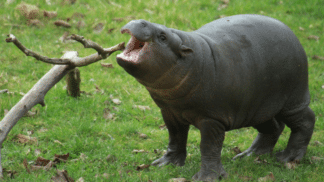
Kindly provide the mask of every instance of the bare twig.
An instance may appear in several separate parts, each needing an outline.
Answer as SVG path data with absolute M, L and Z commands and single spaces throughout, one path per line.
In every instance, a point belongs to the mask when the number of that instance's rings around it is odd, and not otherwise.
M 116 51 L 125 49 L 125 43 L 123 42 L 114 46 L 110 48 L 103 48 L 96 43 L 89 40 L 85 40 L 82 36 L 76 35 L 72 35 L 71 38 L 83 44 L 85 48 L 91 48 L 95 49 L 98 53 L 93 54 L 86 57 L 81 58 L 76 55 L 78 54 L 73 54 L 73 56 L 67 56 L 60 58 L 50 58 L 41 55 L 32 51 L 32 50 L 28 49 L 23 45 L 20 42 L 14 35 L 10 34 L 6 40 L 6 42 L 12 42 L 27 56 L 31 56 L 41 61 L 52 64 L 61 65 L 68 65 L 72 67 L 80 67 L 85 66 L 106 58 Z
M 85 40 L 82 36 L 74 36 L 76 40 L 82 43 L 87 48 L 93 48 L 99 52 L 82 58 L 78 57 L 78 53 L 75 51 L 71 51 L 67 52 L 60 58 L 49 58 L 38 54 L 28 49 L 18 41 L 18 40 L 14 35 L 10 34 L 6 40 L 6 42 L 13 42 L 25 55 L 34 57 L 38 60 L 48 63 L 57 64 L 38 81 L 27 94 L 25 94 L 21 100 L 4 116 L 0 123 L 0 178 L 2 177 L 1 152 L 1 147 L 3 142 L 10 131 L 17 122 L 22 117 L 33 107 L 37 104 L 42 104 L 40 105 L 45 106 L 44 98 L 47 92 L 69 72 L 72 68 L 78 67 L 85 66 L 100 60 L 106 58 L 114 52 L 118 50 L 124 50 L 124 42 L 114 46 L 110 48 L 103 48 L 97 44 L 89 40 Z M 0 91 L 5 93 L 5 90 Z

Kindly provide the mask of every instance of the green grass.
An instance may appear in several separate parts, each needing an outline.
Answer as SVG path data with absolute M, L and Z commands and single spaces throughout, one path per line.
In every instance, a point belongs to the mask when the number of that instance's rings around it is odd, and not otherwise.
M 0 94 L 0 118 L 3 118 L 4 110 L 13 107 L 22 97 L 18 92 L 27 92 L 52 66 L 26 56 L 12 44 L 7 44 L 3 41 L 8 33 L 12 33 L 27 47 L 48 57 L 60 57 L 64 51 L 73 50 L 79 51 L 80 56 L 92 54 L 94 50 L 83 48 L 80 43 L 65 44 L 58 41 L 65 31 L 82 35 L 106 47 L 112 46 L 123 41 L 127 42 L 130 37 L 119 33 L 120 28 L 128 22 L 127 18 L 119 22 L 112 19 L 130 16 L 165 25 L 169 27 L 187 31 L 192 31 L 222 15 L 247 14 L 261 14 L 279 19 L 291 28 L 304 46 L 309 62 L 309 81 L 312 100 L 310 106 L 316 114 L 316 126 L 307 153 L 296 169 L 286 169 L 283 164 L 276 162 L 274 156 L 264 155 L 260 159 L 266 159 L 269 164 L 258 164 L 254 162 L 255 157 L 248 157 L 241 160 L 231 161 L 235 154 L 232 148 L 237 146 L 243 151 L 250 146 L 257 133 L 252 127 L 227 132 L 222 153 L 222 161 L 229 177 L 223 181 L 244 181 L 244 177 L 256 181 L 272 172 L 277 181 L 324 181 L 324 160 L 316 161 L 311 160 L 312 156 L 324 158 L 324 120 L 323 116 L 324 106 L 324 61 L 311 59 L 313 55 L 324 56 L 324 23 L 323 0 L 292 0 L 288 1 L 270 0 L 259 1 L 255 0 L 231 0 L 227 8 L 217 11 L 218 6 L 223 3 L 217 0 L 205 1 L 173 0 L 121 1 L 95 0 L 80 0 L 72 5 L 63 4 L 61 0 L 51 0 L 51 5 L 47 5 L 44 1 L 30 0 L 26 3 L 37 5 L 41 10 L 57 11 L 58 17 L 53 20 L 40 19 L 45 25 L 41 27 L 26 26 L 26 18 L 21 17 L 15 8 L 20 1 L 7 5 L 5 0 L 0 2 L 0 33 L 2 41 L 0 45 L 0 90 L 8 89 L 15 94 Z M 166 181 L 172 178 L 181 177 L 189 179 L 200 169 L 199 131 L 191 126 L 188 141 L 188 155 L 185 167 L 166 166 L 161 168 L 152 166 L 142 171 L 136 171 L 136 167 L 141 164 L 149 164 L 155 159 L 161 157 L 162 152 L 154 153 L 154 149 L 165 150 L 168 143 L 168 131 L 159 129 L 163 122 L 159 110 L 150 97 L 147 91 L 120 67 L 115 60 L 116 52 L 107 59 L 100 62 L 108 62 L 114 65 L 115 69 L 105 69 L 97 63 L 81 68 L 82 90 L 93 94 L 89 96 L 83 95 L 78 99 L 69 98 L 63 88 L 66 81 L 61 81 L 49 91 L 45 98 L 46 107 L 34 106 L 39 113 L 31 118 L 23 117 L 9 134 L 2 147 L 2 166 L 8 170 L 13 170 L 17 172 L 12 180 L 5 174 L 4 181 L 48 181 L 55 174 L 55 170 L 45 171 L 35 171 L 29 174 L 23 167 L 23 160 L 35 161 L 37 157 L 34 152 L 36 148 L 42 151 L 40 156 L 49 159 L 53 159 L 54 154 L 70 153 L 69 162 L 56 165 L 58 169 L 65 169 L 73 179 L 77 180 L 81 177 L 88 181 Z M 86 26 L 79 30 L 74 26 L 69 29 L 54 26 L 53 21 L 70 17 L 76 12 L 84 13 Z M 18 134 L 25 134 L 33 129 L 32 136 L 37 138 L 38 144 L 19 144 L 13 138 Z M 284 150 L 291 130 L 286 127 L 274 151 Z M 104 108 L 110 108 L 116 115 L 115 120 L 104 120 L 103 115 Z M 105 24 L 104 30 L 100 34 L 93 33 L 93 27 L 100 22 Z M 143 111 L 131 108 L 134 104 L 150 106 L 152 110 Z M 120 105 L 116 105 L 110 100 L 110 95 L 123 101 Z M 315 35 L 320 37 L 319 41 L 307 39 L 308 35 Z M 106 158 L 110 153 L 118 160 L 107 162 Z M 95 92 L 95 84 L 104 90 L 103 94 Z M 146 153 L 131 153 L 135 149 L 144 149 Z M 140 138 L 138 133 L 144 133 L 148 135 L 147 139 Z M 89 157 L 84 161 L 80 159 L 81 152 Z M 109 179 L 101 178 L 104 173 L 109 174 Z M 315 141 L 320 141 L 323 145 L 316 145 Z M 53 142 L 58 139 L 63 145 Z M 40 131 L 44 128 L 49 130 L 45 132 Z M 108 34 L 110 28 L 116 28 Z M 298 28 L 304 28 L 304 32 Z

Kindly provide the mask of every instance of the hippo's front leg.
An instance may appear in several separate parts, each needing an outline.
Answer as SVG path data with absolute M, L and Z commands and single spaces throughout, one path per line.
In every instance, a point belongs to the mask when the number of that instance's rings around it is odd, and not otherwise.
M 189 128 L 189 125 L 183 124 L 181 123 L 176 119 L 171 111 L 165 109 L 161 109 L 162 114 L 163 118 L 168 130 L 169 134 L 169 143 L 168 147 L 167 152 L 164 156 L 159 159 L 155 160 L 152 164 L 152 165 L 161 166 L 166 165 L 170 163 L 172 163 L 179 166 L 183 166 L 185 164 L 186 154 L 187 154 L 186 150 L 186 146 Z
M 213 120 L 201 120 L 196 126 L 200 129 L 201 137 L 201 142 L 200 146 L 201 152 L 201 167 L 200 171 L 193 176 L 193 180 L 202 181 L 213 181 L 217 180 L 222 177 L 226 177 L 227 175 L 222 165 L 221 160 L 221 152 L 224 139 L 225 135 L 225 129 L 224 125 L 217 121 Z

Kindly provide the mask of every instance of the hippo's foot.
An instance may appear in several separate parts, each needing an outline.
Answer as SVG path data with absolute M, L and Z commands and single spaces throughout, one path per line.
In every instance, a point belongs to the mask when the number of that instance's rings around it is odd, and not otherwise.
M 236 155 L 233 159 L 234 160 L 245 157 L 246 156 L 251 156 L 252 154 L 259 155 L 270 153 L 272 152 L 273 148 L 274 147 L 260 148 L 253 148 L 251 147 L 249 148 L 243 152 Z
M 270 153 L 272 152 L 275 145 L 279 137 L 285 126 L 285 124 L 273 118 L 272 119 L 268 121 L 255 126 L 253 127 L 256 128 L 259 132 L 259 133 L 256 138 L 248 149 L 234 157 L 233 160 L 244 157 L 245 156 L 249 156 L 253 154 L 253 153 L 256 155 L 260 155 Z
M 281 162 L 288 162 L 296 160 L 300 160 L 304 155 L 306 152 L 306 147 L 305 147 L 301 149 L 295 149 L 297 150 L 291 149 L 286 149 L 283 151 L 276 153 L 277 160 Z
M 178 166 L 183 166 L 185 163 L 186 156 L 186 152 L 182 153 L 178 153 L 168 150 L 166 154 L 164 156 L 159 159 L 155 160 L 151 165 L 156 166 L 163 166 L 171 163 Z
M 216 167 L 204 167 L 202 166 L 201 170 L 192 177 L 193 181 L 201 181 L 212 182 L 217 181 L 223 178 L 226 178 L 228 175 L 223 168 L 222 165 L 220 165 Z
M 306 151 L 308 145 L 312 135 L 315 122 L 315 116 L 313 111 L 308 107 L 303 110 L 296 113 L 285 116 L 286 115 L 280 115 L 278 118 L 285 122 L 287 125 L 291 130 L 290 138 L 289 139 L 288 144 L 285 150 L 277 153 L 276 156 L 277 156 L 277 160 L 283 162 L 287 162 L 297 160 L 299 160 L 305 155 Z
M 244 157 L 245 156 L 250 156 L 254 153 L 256 155 L 260 155 L 270 153 L 272 152 L 275 145 L 279 137 L 280 133 L 268 134 L 259 133 L 257 137 L 254 141 L 252 145 L 248 149 L 241 153 L 236 155 L 233 159 L 233 160 Z

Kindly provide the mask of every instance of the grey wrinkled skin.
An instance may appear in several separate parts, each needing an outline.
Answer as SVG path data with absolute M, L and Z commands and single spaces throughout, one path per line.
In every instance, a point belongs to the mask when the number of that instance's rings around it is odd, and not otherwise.
M 152 165 L 162 166 L 171 163 L 181 166 L 185 164 L 186 152 L 186 147 L 189 125 L 193 125 L 199 129 L 201 134 L 201 169 L 193 176 L 193 180 L 202 181 L 214 181 L 227 176 L 221 162 L 221 151 L 226 131 L 251 126 L 257 129 L 259 133 L 250 148 L 234 157 L 233 159 L 251 155 L 253 153 L 260 155 L 272 152 L 275 145 L 286 124 L 291 130 L 291 135 L 286 149 L 281 152 L 277 153 L 277 159 L 283 162 L 301 159 L 304 155 L 308 144 L 312 136 L 315 119 L 313 111 L 308 107 L 310 100 L 308 85 L 308 71 L 307 58 L 304 50 L 297 38 L 289 28 L 279 21 L 269 17 L 257 15 L 237 15 L 219 19 L 207 24 L 194 32 L 186 32 L 170 28 L 143 20 L 134 20 L 125 25 L 120 32 L 130 34 L 131 38 L 124 52 L 117 56 L 117 63 L 144 85 L 157 105 L 161 108 L 162 115 L 169 132 L 169 143 L 167 153 L 161 158 L 154 161 Z

